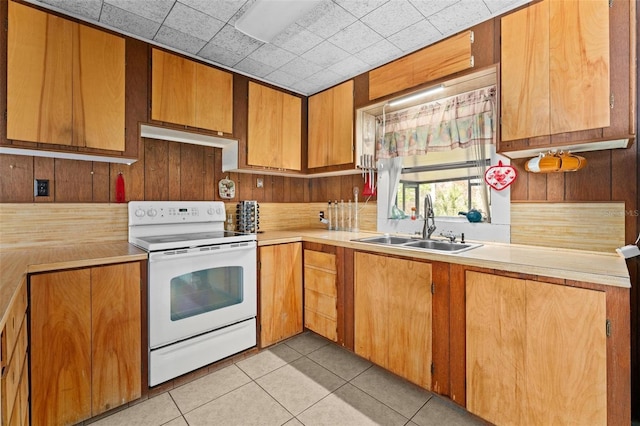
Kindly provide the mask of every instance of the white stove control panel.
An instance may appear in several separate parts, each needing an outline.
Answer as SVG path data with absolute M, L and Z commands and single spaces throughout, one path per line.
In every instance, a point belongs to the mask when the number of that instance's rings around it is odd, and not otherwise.
M 223 202 L 219 201 L 131 201 L 128 206 L 129 226 L 163 224 L 191 223 L 208 222 L 224 222 L 226 219 L 225 207 Z

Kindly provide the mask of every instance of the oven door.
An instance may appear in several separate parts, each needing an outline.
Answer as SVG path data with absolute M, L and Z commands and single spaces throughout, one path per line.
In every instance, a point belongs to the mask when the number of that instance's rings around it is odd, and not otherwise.
M 149 258 L 149 342 L 151 350 L 156 348 L 251 318 L 257 315 L 257 295 L 256 262 L 257 242 L 251 241 L 237 243 L 150 253 Z

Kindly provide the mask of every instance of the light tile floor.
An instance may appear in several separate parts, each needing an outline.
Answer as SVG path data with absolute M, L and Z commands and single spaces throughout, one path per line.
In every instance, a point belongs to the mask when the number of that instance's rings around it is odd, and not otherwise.
M 94 425 L 148 425 L 152 426 L 217 425 L 403 425 L 417 426 L 440 425 L 485 425 L 486 423 L 450 402 L 403 380 L 323 338 L 311 332 L 306 332 L 243 360 L 95 422 Z

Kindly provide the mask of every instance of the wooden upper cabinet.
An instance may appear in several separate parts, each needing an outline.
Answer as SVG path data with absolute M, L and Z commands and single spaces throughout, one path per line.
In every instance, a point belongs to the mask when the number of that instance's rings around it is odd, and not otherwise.
M 308 155 L 307 168 L 313 168 L 353 163 L 353 155 L 354 85 L 353 80 L 349 81 L 310 97 L 308 103 L 309 112 L 308 117 L 309 122 L 308 129 Z
M 7 138 L 24 141 L 125 151 L 125 43 L 123 38 L 60 18 L 21 4 L 9 1 L 9 10 L 7 74 Z
M 465 31 L 461 33 L 383 66 L 369 72 L 369 101 L 406 89 L 473 67 L 472 42 L 473 31 Z
M 506 141 L 606 127 L 610 126 L 609 2 L 605 0 L 589 1 L 546 0 L 501 18 L 501 116 L 502 140 Z
M 77 35 L 74 39 L 74 48 L 78 53 L 74 58 L 74 62 L 73 99 L 74 145 L 121 151 L 125 149 L 124 133 L 125 123 L 125 40 L 102 31 L 78 24 L 76 28 Z
M 233 78 L 231 74 L 179 56 L 156 49 L 152 49 L 152 71 L 151 118 L 154 120 L 227 133 L 233 133 Z
M 301 116 L 301 98 L 249 81 L 247 145 L 247 165 L 298 171 L 301 170 L 301 131 L 302 127 Z

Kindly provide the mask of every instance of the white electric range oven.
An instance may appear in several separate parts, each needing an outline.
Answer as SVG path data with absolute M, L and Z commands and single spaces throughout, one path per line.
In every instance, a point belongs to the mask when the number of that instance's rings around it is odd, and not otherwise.
M 255 234 L 242 234 L 224 230 L 225 211 L 223 202 L 183 201 L 143 201 L 129 203 L 129 242 L 148 252 L 148 325 L 149 347 L 149 386 L 153 386 L 256 345 L 257 285 L 256 269 L 257 263 L 257 244 Z

